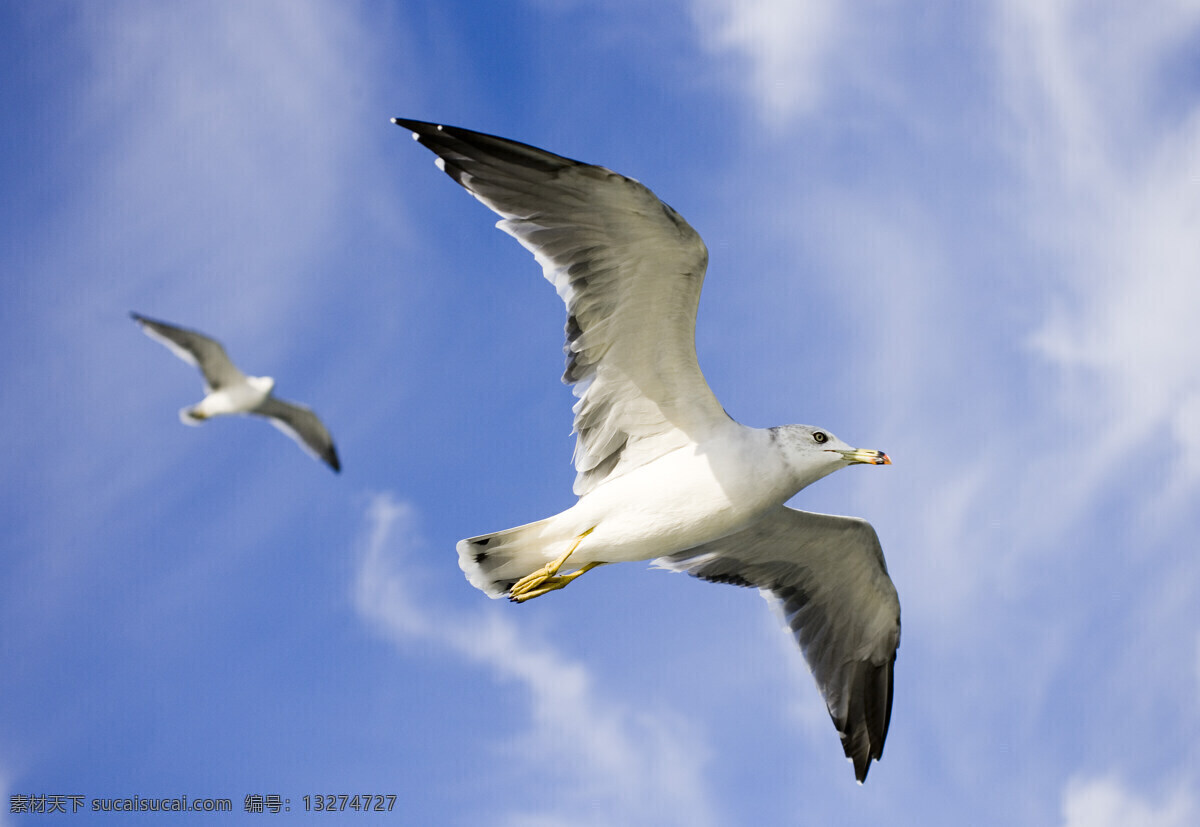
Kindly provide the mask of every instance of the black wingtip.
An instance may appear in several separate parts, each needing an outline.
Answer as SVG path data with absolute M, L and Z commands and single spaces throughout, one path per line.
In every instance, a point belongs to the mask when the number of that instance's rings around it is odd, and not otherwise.
M 336 450 L 331 446 L 328 452 L 323 457 L 324 461 L 328 464 L 335 473 L 341 473 L 341 464 Z
M 510 164 L 551 174 L 568 166 L 583 166 L 581 162 L 543 150 L 535 146 L 495 135 L 443 124 L 392 117 L 392 122 L 411 131 L 415 139 L 440 157 L 445 165 L 443 170 L 462 185 L 463 164 Z
M 148 317 L 135 311 L 130 311 L 130 317 L 136 322 L 141 325 L 164 325 L 170 327 L 175 327 L 175 326 L 156 318 Z
M 414 138 L 416 134 L 434 132 L 439 131 L 442 127 L 436 123 L 393 117 L 390 122 L 414 133 Z
M 870 766 L 870 759 L 868 758 L 865 762 L 859 763 L 858 761 L 854 761 L 856 780 L 859 785 L 863 785 L 867 777 Z
M 860 689 L 852 698 L 847 717 L 840 720 L 831 714 L 840 735 L 845 754 L 853 763 L 857 782 L 862 785 L 865 781 L 872 761 L 881 760 L 890 722 L 893 698 L 895 655 L 884 665 L 874 665 L 864 661 L 858 665 L 858 675 L 852 683 Z

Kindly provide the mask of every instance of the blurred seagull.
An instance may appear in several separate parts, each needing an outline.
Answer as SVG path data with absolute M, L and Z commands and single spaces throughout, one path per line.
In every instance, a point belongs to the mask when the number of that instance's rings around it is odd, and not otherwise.
M 219 342 L 200 333 L 151 319 L 132 312 L 131 316 L 149 337 L 162 343 L 180 358 L 200 369 L 205 380 L 206 397 L 196 405 L 181 409 L 180 418 L 186 425 L 196 425 L 213 416 L 232 414 L 253 414 L 262 416 L 293 439 L 313 457 L 324 461 L 336 472 L 340 472 L 340 463 L 330 433 L 312 410 L 304 406 L 276 398 L 271 394 L 276 380 L 270 377 L 246 376 L 232 363 Z
M 693 227 L 642 184 L 604 168 L 574 161 L 524 144 L 455 127 L 394 118 L 436 156 L 440 168 L 503 219 L 497 225 L 533 253 L 567 308 L 564 382 L 574 385 L 576 505 L 548 519 L 460 541 L 459 563 L 471 583 L 488 594 L 522 602 L 563 587 L 587 571 L 606 563 L 655 559 L 657 565 L 715 582 L 755 587 L 777 599 L 815 677 L 859 782 L 865 781 L 871 759 L 880 759 L 892 708 L 894 659 L 900 636 L 900 609 L 875 530 L 861 519 L 803 512 L 783 505 L 799 490 L 848 464 L 890 464 L 883 452 L 852 448 L 826 430 L 797 424 L 758 430 L 733 421 L 716 400 L 698 367 L 694 343 L 695 318 L 707 261 L 707 249 Z

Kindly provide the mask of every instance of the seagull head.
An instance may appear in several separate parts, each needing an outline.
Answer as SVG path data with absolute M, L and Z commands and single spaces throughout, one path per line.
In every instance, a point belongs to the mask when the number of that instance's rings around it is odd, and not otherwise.
M 805 425 L 790 425 L 771 429 L 774 438 L 778 443 L 797 477 L 800 489 L 841 468 L 855 464 L 887 465 L 892 463 L 886 453 L 876 450 L 853 448 L 824 428 Z
M 247 383 L 257 391 L 265 395 L 272 393 L 275 383 L 275 378 L 268 376 L 247 376 Z

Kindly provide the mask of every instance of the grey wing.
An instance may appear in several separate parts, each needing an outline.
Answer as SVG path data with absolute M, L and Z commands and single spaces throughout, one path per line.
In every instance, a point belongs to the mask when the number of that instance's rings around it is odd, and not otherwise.
M 292 438 L 312 456 L 327 463 L 336 472 L 341 472 L 340 462 L 331 435 L 316 414 L 308 407 L 273 397 L 269 397 L 253 413 L 264 416 L 276 427 Z
M 532 252 L 567 307 L 565 382 L 574 385 L 576 493 L 582 495 L 598 483 L 703 437 L 703 432 L 729 421 L 700 372 L 694 346 L 695 319 L 708 253 L 699 235 L 683 218 L 639 182 L 598 166 L 584 164 L 520 143 L 459 128 L 395 118 L 439 158 L 440 168 L 502 218 L 498 225 Z
M 900 605 L 875 530 L 866 522 L 859 519 L 810 513 L 779 506 L 746 530 L 655 561 L 657 565 L 711 581 L 757 587 L 781 601 L 783 613 L 810 667 L 860 783 L 865 780 L 871 759 L 880 760 L 892 709 L 894 663 L 900 637 Z
M 201 369 L 208 392 L 222 387 L 243 382 L 246 377 L 230 360 L 219 342 L 198 332 L 145 317 L 132 311 L 131 316 L 148 336 L 169 348 L 177 357 Z

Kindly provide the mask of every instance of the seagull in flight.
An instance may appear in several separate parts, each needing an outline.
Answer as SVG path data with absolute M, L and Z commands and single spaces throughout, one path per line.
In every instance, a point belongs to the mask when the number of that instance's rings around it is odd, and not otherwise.
M 754 587 L 776 600 L 811 669 L 859 783 L 865 780 L 871 761 L 881 757 L 892 708 L 894 663 L 900 635 L 900 606 L 875 530 L 861 519 L 804 512 L 783 505 L 798 491 L 835 471 L 854 464 L 890 465 L 886 453 L 851 447 L 824 428 L 793 424 L 759 430 L 736 423 L 722 408 L 700 372 L 694 345 L 695 319 L 708 256 L 699 234 L 674 210 L 636 180 L 518 142 L 456 127 L 398 118 L 392 120 L 437 156 L 436 165 L 501 218 L 497 225 L 532 253 L 567 308 L 564 382 L 573 386 L 577 502 L 567 510 L 539 521 L 458 542 L 459 563 L 470 582 L 489 595 L 522 602 L 562 588 L 599 565 L 644 560 L 712 582 Z
M 160 342 L 181 359 L 199 368 L 204 376 L 206 397 L 195 405 L 180 410 L 181 422 L 194 426 L 214 416 L 233 414 L 252 414 L 262 416 L 297 442 L 307 453 L 329 465 L 336 472 L 340 472 L 341 466 L 333 441 L 327 429 L 313 411 L 307 407 L 272 396 L 275 380 L 270 377 L 246 376 L 234 365 L 219 342 L 198 332 L 159 321 L 131 312 L 131 316 L 149 337 Z

